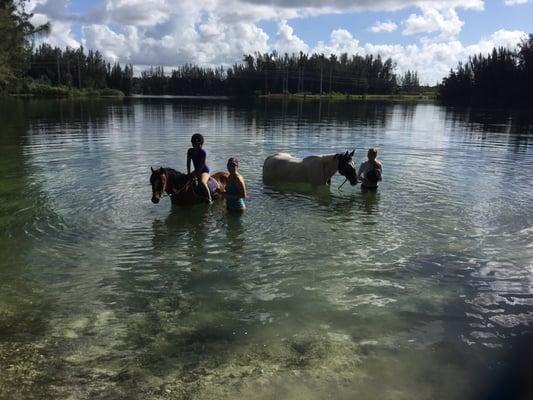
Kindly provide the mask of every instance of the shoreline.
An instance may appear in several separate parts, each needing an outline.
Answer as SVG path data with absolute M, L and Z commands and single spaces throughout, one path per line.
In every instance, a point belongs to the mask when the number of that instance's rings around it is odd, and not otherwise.
M 259 98 L 264 99 L 287 100 L 320 101 L 324 100 L 329 101 L 345 102 L 360 101 L 383 101 L 406 102 L 436 102 L 438 99 L 437 95 L 433 93 L 427 94 L 402 94 L 380 95 L 348 94 L 341 94 L 337 93 L 333 94 L 325 94 L 321 95 L 317 94 L 295 93 L 288 94 L 270 94 L 256 96 Z

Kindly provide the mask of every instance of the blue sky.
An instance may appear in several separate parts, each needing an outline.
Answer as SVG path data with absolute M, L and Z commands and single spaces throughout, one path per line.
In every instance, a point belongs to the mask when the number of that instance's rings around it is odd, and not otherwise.
M 35 22 L 50 20 L 54 29 L 46 40 L 61 47 L 82 45 L 101 51 L 109 60 L 135 64 L 137 71 L 149 65 L 176 66 L 187 62 L 210 66 L 231 64 L 242 59 L 243 54 L 256 51 L 307 52 L 377 54 L 395 59 L 399 73 L 409 69 L 416 69 L 424 83 L 435 83 L 460 61 L 464 61 L 471 54 L 490 51 L 493 46 L 513 47 L 526 33 L 533 32 L 533 0 L 452 0 L 448 1 L 428 0 L 267 0 L 71 0 L 30 0 L 30 8 L 35 14 Z

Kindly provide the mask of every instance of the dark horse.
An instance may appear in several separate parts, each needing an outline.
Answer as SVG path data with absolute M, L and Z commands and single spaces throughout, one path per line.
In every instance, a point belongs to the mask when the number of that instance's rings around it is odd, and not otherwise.
M 157 204 L 165 192 L 169 196 L 173 204 L 184 206 L 198 204 L 206 201 L 196 179 L 192 179 L 189 175 L 182 173 L 171 168 L 165 168 L 161 167 L 155 171 L 152 167 L 151 170 L 150 183 L 152 187 L 152 203 Z M 211 175 L 208 185 L 211 192 L 212 199 L 216 200 L 222 197 L 229 174 L 225 172 L 217 172 Z

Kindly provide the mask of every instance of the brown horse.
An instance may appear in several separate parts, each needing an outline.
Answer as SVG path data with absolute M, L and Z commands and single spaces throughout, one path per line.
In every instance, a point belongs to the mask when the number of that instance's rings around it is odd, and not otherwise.
M 169 196 L 173 204 L 185 206 L 206 202 L 201 190 L 198 185 L 198 181 L 190 176 L 182 173 L 171 168 L 165 168 L 161 167 L 155 171 L 152 167 L 151 170 L 150 183 L 152 187 L 152 202 L 156 205 L 165 194 Z M 222 198 L 222 194 L 225 190 L 225 186 L 227 182 L 229 174 L 225 172 L 217 172 L 211 175 L 208 185 L 211 192 L 212 199 L 215 200 Z

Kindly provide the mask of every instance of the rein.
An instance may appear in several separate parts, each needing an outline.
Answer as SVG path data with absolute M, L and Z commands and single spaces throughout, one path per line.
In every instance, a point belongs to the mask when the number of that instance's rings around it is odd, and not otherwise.
M 338 190 L 341 191 L 342 186 L 348 181 L 347 177 L 344 182 L 338 187 Z
M 164 172 L 160 174 L 163 186 L 161 191 L 160 198 L 161 199 L 165 197 L 169 197 L 173 195 L 177 195 L 183 191 L 188 188 L 191 183 L 191 182 L 190 178 L 184 186 L 180 189 L 173 192 L 169 194 L 167 190 L 168 186 L 168 176 L 166 171 L 164 171 Z

